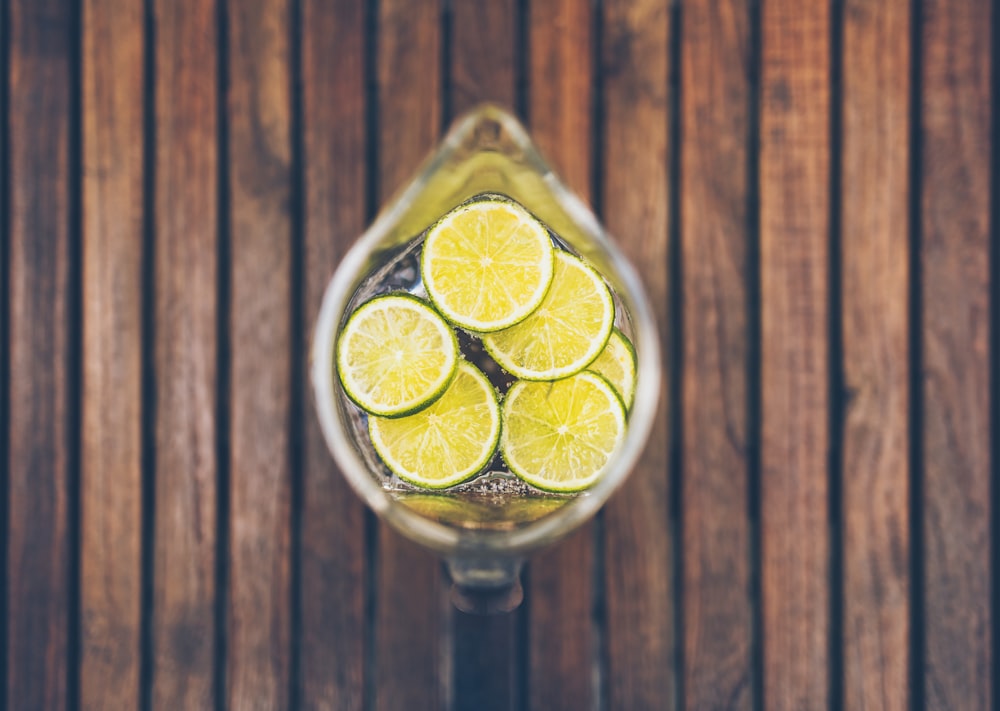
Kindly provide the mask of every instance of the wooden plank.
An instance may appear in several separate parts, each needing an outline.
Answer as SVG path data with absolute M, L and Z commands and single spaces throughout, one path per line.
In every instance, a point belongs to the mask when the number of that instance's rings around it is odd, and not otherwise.
M 664 374 L 658 414 L 645 452 L 627 484 L 609 501 L 605 520 L 607 620 L 608 708 L 675 708 L 677 684 L 674 664 L 676 644 L 673 621 L 671 533 L 668 499 L 667 343 L 668 325 L 667 245 L 670 219 L 669 205 L 670 125 L 669 59 L 670 13 L 666 0 L 613 0 L 604 4 L 601 69 L 604 92 L 604 165 L 602 205 L 604 221 L 642 276 L 655 310 L 663 350 Z
M 452 633 L 454 638 L 453 665 L 453 696 L 450 708 L 460 711 L 468 710 L 483 711 L 512 711 L 517 708 L 519 685 L 517 678 L 519 659 L 517 613 L 487 615 L 469 614 L 454 610 L 452 616 Z
M 761 537 L 763 613 L 763 692 L 766 709 L 825 709 L 829 698 L 829 527 L 828 502 L 829 393 L 828 334 L 830 74 L 830 8 L 826 2 L 801 3 L 796 0 L 773 0 L 762 5 L 762 71 L 760 181 L 762 348 Z
M 9 96 L 8 101 L 9 191 L 9 401 L 7 478 L 9 487 L 7 546 L 7 707 L 11 709 L 62 709 L 67 707 L 67 680 L 69 588 L 68 490 L 71 464 L 69 450 L 71 354 L 70 333 L 70 204 L 69 165 L 72 7 L 66 0 L 22 0 L 9 3 Z
M 921 28 L 920 167 L 920 214 L 922 289 L 921 335 L 922 351 L 922 417 L 924 582 L 925 664 L 921 679 L 927 709 L 989 708 L 991 703 L 990 574 L 990 479 L 989 342 L 990 160 L 992 146 L 990 101 L 991 3 L 927 1 L 922 6 Z
M 514 111 L 516 100 L 515 58 L 524 49 L 518 46 L 518 11 L 513 0 L 484 3 L 473 0 L 452 0 L 450 73 L 452 113 L 456 116 L 483 102 L 491 102 Z M 487 711 L 516 708 L 521 682 L 517 675 L 522 666 L 518 658 L 522 645 L 521 624 L 524 607 L 510 614 L 485 616 L 469 615 L 452 608 L 450 626 L 452 634 L 451 673 L 452 708 Z
M 229 0 L 228 127 L 230 258 L 229 502 L 226 703 L 229 708 L 287 708 L 290 703 L 290 539 L 291 261 L 291 180 L 289 7 L 287 0 Z
M 841 199 L 840 217 L 843 371 L 847 395 L 843 434 L 842 476 L 844 704 L 849 709 L 910 709 L 909 688 L 909 425 L 909 260 L 909 212 L 910 6 L 909 0 L 892 0 L 882 3 L 848 0 L 844 8 L 842 88 Z
M 152 634 L 153 676 L 152 709 L 162 710 L 210 708 L 214 702 L 217 501 L 218 371 L 217 100 L 218 81 L 216 9 L 211 2 L 157 0 L 153 8 L 156 34 L 155 140 L 155 358 L 156 376 L 154 574 Z
M 751 708 L 751 619 L 749 577 L 747 378 L 748 154 L 751 58 L 749 37 L 750 7 L 746 0 L 704 0 L 687 5 L 682 15 L 682 75 L 681 238 L 683 286 L 683 461 L 684 699 L 688 708 Z
M 440 666 L 445 588 L 438 560 L 382 523 L 378 530 L 374 689 L 376 709 L 419 708 L 439 708 L 443 706 L 443 670 Z M 409 179 L 438 140 L 441 125 L 440 26 L 441 9 L 438 2 L 412 3 L 403 0 L 382 0 L 379 4 L 377 48 L 378 98 L 378 198 L 381 205 Z
M 517 12 L 515 0 L 500 0 L 484 3 L 473 0 L 452 0 L 451 97 L 451 112 L 456 116 L 482 102 L 494 102 L 513 111 L 516 99 L 516 58 L 523 49 L 518 47 Z
M 528 33 L 530 66 L 529 110 L 531 132 L 543 154 L 568 186 L 585 200 L 591 199 L 591 166 L 593 45 L 591 4 L 569 0 L 531 4 Z M 591 625 L 594 527 L 589 523 L 562 543 L 533 556 L 526 595 L 529 601 L 529 693 L 531 708 L 591 708 L 595 702 L 591 680 L 596 642 Z
M 83 709 L 138 708 L 140 701 L 141 620 L 142 582 L 142 403 L 143 207 L 143 165 L 144 19 L 142 6 L 130 0 L 87 0 L 83 7 L 83 152 L 82 201 L 83 277 L 83 351 L 81 485 L 81 639 L 80 704 Z
M 319 310 L 323 292 L 345 249 L 362 233 L 366 222 L 365 108 L 364 56 L 367 39 L 363 4 L 350 0 L 332 3 L 327 0 L 303 0 L 301 13 L 302 79 L 302 154 L 305 196 L 304 214 L 303 309 L 308 327 Z M 303 406 L 303 490 L 301 536 L 301 681 L 302 708 L 353 711 L 362 710 L 365 649 L 365 566 L 364 507 L 333 464 L 312 408 L 311 389 L 299 398 Z M 309 326 L 301 335 L 309 341 L 312 330 Z M 309 342 L 303 342 L 303 353 L 308 353 Z

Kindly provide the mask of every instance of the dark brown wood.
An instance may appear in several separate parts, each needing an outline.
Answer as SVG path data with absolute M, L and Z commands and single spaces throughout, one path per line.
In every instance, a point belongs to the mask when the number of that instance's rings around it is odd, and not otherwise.
M 830 692 L 829 663 L 830 558 L 828 497 L 829 397 L 829 310 L 828 277 L 830 206 L 830 8 L 826 2 L 802 3 L 797 0 L 772 0 L 762 6 L 762 84 L 760 130 L 760 207 L 762 330 L 761 538 L 763 614 L 763 699 L 766 709 L 819 709 L 827 707 Z
M 604 89 L 603 174 L 600 179 L 604 222 L 642 276 L 657 315 L 664 366 L 659 412 L 645 453 L 626 484 L 607 505 L 605 522 L 606 544 L 605 552 L 607 693 L 608 708 L 676 708 L 677 681 L 674 667 L 676 642 L 673 618 L 671 535 L 668 500 L 667 342 L 668 322 L 667 248 L 670 219 L 669 206 L 670 120 L 669 63 L 670 11 L 664 0 L 614 0 L 604 4 L 601 68 Z
M 468 614 L 455 610 L 452 614 L 451 628 L 454 640 L 452 698 L 450 708 L 460 711 L 513 711 L 518 708 L 518 682 L 516 677 L 519 666 L 518 630 L 515 623 L 518 613 L 486 615 Z
M 481 102 L 491 102 L 513 111 L 516 104 L 516 57 L 525 49 L 518 46 L 517 9 L 514 0 L 483 3 L 476 0 L 452 0 L 450 88 L 452 114 L 456 117 Z M 484 616 L 466 614 L 452 608 L 450 625 L 452 635 L 451 692 L 451 707 L 457 710 L 472 709 L 487 711 L 517 708 L 519 691 L 522 683 L 518 676 L 523 641 L 519 633 L 524 612 L 523 608 L 509 614 Z
M 302 113 L 302 169 L 304 173 L 304 208 L 303 303 L 304 319 L 302 353 L 308 354 L 312 328 L 326 286 L 344 251 L 366 227 L 366 174 L 375 167 L 366 164 L 364 57 L 366 44 L 364 4 L 353 1 L 304 0 L 301 11 Z M 366 655 L 365 630 L 365 509 L 333 463 L 314 414 L 308 382 L 302 382 L 302 440 L 301 611 L 299 654 L 301 661 L 301 706 L 310 710 L 359 711 L 363 706 L 363 675 Z
M 909 404 L 909 227 L 910 1 L 901 0 L 878 3 L 848 0 L 844 8 L 842 83 L 841 204 L 840 214 L 841 288 L 841 323 L 845 401 L 842 444 L 843 632 L 844 706 L 849 709 L 909 709 L 909 624 Z
M 587 524 L 565 541 L 532 557 L 528 589 L 529 698 L 533 709 L 589 709 L 594 703 L 591 681 L 596 645 L 591 618 L 594 556 L 593 552 L 594 524 Z M 532 136 L 563 181 L 587 202 L 591 198 L 592 79 L 594 38 L 590 4 L 566 0 L 531 4 L 529 22 L 530 91 L 528 112 Z
M 81 403 L 81 618 L 80 705 L 82 709 L 138 708 L 140 702 L 142 506 L 142 403 L 143 207 L 143 158 L 144 24 L 142 6 L 129 0 L 87 0 L 83 6 L 83 153 L 82 200 L 83 377 Z
M 927 709 L 989 708 L 991 702 L 990 565 L 990 475 L 989 344 L 990 332 L 989 297 L 991 116 L 990 111 L 990 36 L 991 14 L 990 3 L 929 0 L 922 5 L 922 94 L 920 98 L 920 189 L 922 394 L 923 522 L 924 566 L 925 671 L 920 677 Z
M 561 178 L 576 194 L 590 201 L 592 159 L 590 141 L 592 128 L 593 20 L 588 4 L 564 0 L 554 0 L 549 2 L 531 4 L 528 18 L 529 96 L 528 112 L 532 135 Z
M 748 224 L 747 149 L 749 136 L 750 6 L 743 0 L 704 0 L 684 6 L 682 48 L 681 240 L 683 285 L 683 410 L 682 491 L 684 590 L 684 695 L 687 708 L 750 709 L 752 701 L 749 564 L 747 394 L 748 316 L 747 285 Z
M 226 703 L 229 708 L 287 708 L 290 703 L 290 446 L 289 441 L 291 378 L 291 180 L 289 7 L 287 0 L 230 0 L 228 7 L 229 37 L 228 126 L 230 257 L 229 503 Z
M 0 16 L 5 71 L 0 321 L 5 542 L 4 709 L 412 708 L 737 708 L 754 706 L 753 669 L 762 672 L 761 708 L 930 709 L 977 709 L 995 706 L 994 651 L 991 397 L 994 339 L 991 174 L 995 7 L 987 2 L 685 0 L 676 15 L 671 0 L 538 1 L 268 0 L 239 1 L 9 0 Z M 562 178 L 597 207 L 650 290 L 663 340 L 665 373 L 679 354 L 681 392 L 661 391 L 662 408 L 644 458 L 605 513 L 603 550 L 591 525 L 531 560 L 524 608 L 514 616 L 477 618 L 452 610 L 438 559 L 371 520 L 332 462 L 313 413 L 306 356 L 324 288 L 348 246 L 438 141 L 443 120 L 485 100 L 512 107 L 525 98 L 533 135 Z M 760 570 L 753 570 L 751 469 L 757 286 L 761 286 Z M 681 275 L 682 336 L 667 349 L 674 272 Z M 761 12 L 759 136 L 754 115 L 753 19 Z M 683 442 L 670 442 L 670 402 L 677 403 Z M 675 220 L 681 264 L 666 263 Z M 755 621 L 751 591 L 759 574 L 761 617 Z M 683 472 L 668 471 L 668 453 L 678 447 Z M 680 476 L 680 502 L 669 500 L 671 475 Z M 760 274 L 753 246 L 760 227 Z
M 515 0 L 499 0 L 484 3 L 473 0 L 452 0 L 451 110 L 454 117 L 482 102 L 494 102 L 511 110 L 515 108 L 516 57 L 524 50 L 518 46 L 517 11 Z
M 155 198 L 155 352 L 156 386 L 154 580 L 152 624 L 153 669 L 152 708 L 156 711 L 210 708 L 214 702 L 218 442 L 218 189 L 217 102 L 218 80 L 216 11 L 212 3 L 159 0 L 154 4 L 156 85 Z
M 7 479 L 9 488 L 7 547 L 7 709 L 62 709 L 67 707 L 67 680 L 70 540 L 68 531 L 70 462 L 71 385 L 70 316 L 74 296 L 70 294 L 70 257 L 70 113 L 72 4 L 62 0 L 22 0 L 9 3 L 8 157 L 9 161 L 9 402 Z
M 441 664 L 446 587 L 437 558 L 382 524 L 378 530 L 374 688 L 376 709 L 435 708 L 443 707 L 445 675 Z M 441 60 L 440 7 L 438 2 L 412 3 L 405 0 L 382 0 L 379 4 L 378 33 L 378 192 L 381 205 L 410 179 L 439 138 L 441 124 Z

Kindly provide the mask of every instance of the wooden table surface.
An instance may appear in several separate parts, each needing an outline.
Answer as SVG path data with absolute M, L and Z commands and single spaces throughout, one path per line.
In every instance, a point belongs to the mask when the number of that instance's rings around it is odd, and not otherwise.
M 1000 9 L 982 0 L 310 0 L 4 0 L 0 14 L 0 421 L 2 702 L 9 711 L 261 709 L 998 709 L 1000 525 L 1000 145 Z M 305 376 L 309 335 L 323 289 L 344 251 L 435 144 L 453 117 L 484 99 L 516 110 L 558 172 L 596 210 L 640 270 L 657 309 L 668 375 L 658 421 L 641 465 L 596 520 L 529 563 L 524 606 L 511 615 L 478 619 L 452 610 L 440 564 L 377 522 L 348 489 L 322 442 Z

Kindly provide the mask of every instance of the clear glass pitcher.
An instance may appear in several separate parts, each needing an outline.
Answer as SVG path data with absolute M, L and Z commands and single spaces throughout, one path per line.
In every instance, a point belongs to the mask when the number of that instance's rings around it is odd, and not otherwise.
M 453 582 L 452 600 L 465 611 L 489 612 L 513 609 L 521 601 L 520 572 L 526 555 L 563 537 L 593 516 L 630 473 L 650 433 L 660 391 L 661 361 L 654 314 L 639 277 L 590 210 L 556 176 L 541 157 L 521 124 L 505 110 L 489 105 L 478 107 L 457 121 L 411 183 L 389 202 L 344 258 L 327 287 L 313 335 L 311 373 L 316 409 L 326 442 L 352 488 L 381 519 L 412 540 L 444 557 Z M 413 491 L 395 485 L 366 442 L 365 419 L 349 401 L 334 370 L 337 336 L 352 308 L 359 303 L 358 288 L 369 274 L 399 257 L 401 249 L 448 211 L 476 195 L 496 192 L 513 198 L 546 224 L 566 245 L 597 269 L 613 290 L 619 309 L 618 325 L 632 341 L 636 356 L 636 387 L 625 436 L 599 480 L 580 495 L 536 502 L 512 516 L 510 508 L 491 508 L 490 498 L 470 509 L 443 495 Z

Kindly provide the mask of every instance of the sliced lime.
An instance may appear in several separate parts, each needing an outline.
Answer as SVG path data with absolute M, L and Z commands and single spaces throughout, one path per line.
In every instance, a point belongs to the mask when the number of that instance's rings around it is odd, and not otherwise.
M 483 469 L 495 454 L 500 430 L 500 413 L 496 392 L 480 370 L 460 359 L 455 377 L 442 396 L 430 406 L 415 414 L 395 419 L 369 417 L 369 432 L 374 448 L 389 469 L 408 482 L 424 488 L 444 488 L 460 483 Z
M 634 398 L 636 369 L 634 348 L 622 332 L 614 328 L 605 348 L 594 362 L 589 365 L 588 369 L 599 374 L 611 383 L 626 406 L 626 410 L 630 409 Z
M 390 294 L 367 301 L 352 314 L 340 335 L 337 348 L 336 367 L 340 381 L 347 395 L 360 407 L 372 414 L 388 417 L 403 416 L 420 410 L 436 400 L 445 390 L 454 375 L 458 359 L 457 339 L 453 331 L 440 315 L 424 302 L 408 294 Z
M 506 370 L 519 378 L 530 380 L 555 380 L 579 372 L 595 360 L 607 343 L 614 321 L 614 306 L 609 289 L 598 274 L 578 258 L 557 249 L 552 285 L 539 307 L 523 321 L 505 330 L 483 335 L 483 342 L 491 356 Z
M 552 382 L 518 381 L 508 393 L 503 404 L 503 427 L 501 439 L 501 452 L 511 471 L 528 483 L 541 489 L 560 492 L 575 492 L 589 487 L 600 477 L 625 434 L 626 423 L 624 406 L 611 385 L 602 377 L 589 371 L 584 371 L 568 378 Z
M 453 210 L 428 230 L 422 252 L 421 271 L 425 288 L 436 307 L 449 321 L 466 329 L 483 332 L 506 328 L 522 320 L 538 307 L 549 287 L 553 272 L 553 248 L 546 228 L 521 207 L 508 199 L 493 196 L 464 204 Z

